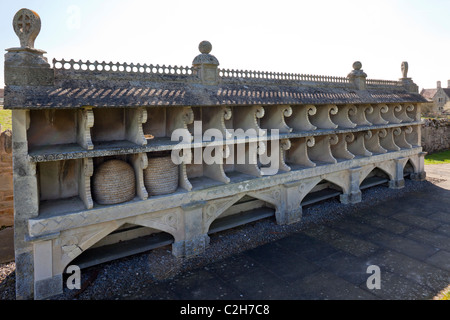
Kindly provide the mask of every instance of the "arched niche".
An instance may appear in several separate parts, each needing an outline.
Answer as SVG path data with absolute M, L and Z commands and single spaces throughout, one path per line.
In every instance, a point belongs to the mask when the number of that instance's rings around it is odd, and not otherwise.
M 67 260 L 68 256 L 63 256 L 64 264 L 64 269 L 70 265 L 76 265 L 83 269 L 89 267 L 133 255 L 138 254 L 161 247 L 172 244 L 175 240 L 174 236 L 169 233 L 157 229 L 129 223 L 125 223 L 116 228 L 107 227 L 101 230 L 84 242 L 77 244 L 82 251 L 77 255 L 71 260 Z
M 208 204 L 205 208 L 205 214 L 215 214 L 215 218 L 208 222 L 206 226 L 208 234 L 212 234 L 237 227 L 252 222 L 270 217 L 275 216 L 276 206 L 268 202 L 263 199 L 245 194 L 234 201 L 232 199 L 227 202 L 224 201 L 215 203 Z
M 360 189 L 362 190 L 370 188 L 379 185 L 383 185 L 387 183 L 392 179 L 392 175 L 389 174 L 389 173 L 382 169 L 378 167 L 374 167 L 362 180 L 360 184 Z
M 344 189 L 340 186 L 335 183 L 330 181 L 326 179 L 322 179 L 304 196 L 301 202 L 301 206 L 307 206 L 319 202 L 333 198 L 337 197 L 344 193 Z

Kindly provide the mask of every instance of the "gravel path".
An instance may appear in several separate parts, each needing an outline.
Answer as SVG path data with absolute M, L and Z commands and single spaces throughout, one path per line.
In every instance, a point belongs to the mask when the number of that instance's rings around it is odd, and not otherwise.
M 276 224 L 274 218 L 268 218 L 236 228 L 218 233 L 211 236 L 210 245 L 204 254 L 188 259 L 177 259 L 172 256 L 170 245 L 141 254 L 107 263 L 82 270 L 82 284 L 80 290 L 69 290 L 65 288 L 62 294 L 52 298 L 53 300 L 90 299 L 94 300 L 115 299 L 124 299 L 138 296 L 139 291 L 156 282 L 178 276 L 185 272 L 232 255 L 284 237 L 292 233 L 298 232 L 311 225 L 325 223 L 371 206 L 379 202 L 403 196 L 408 193 L 422 190 L 431 184 L 440 181 L 436 179 L 428 178 L 428 180 L 421 182 L 405 180 L 405 188 L 398 190 L 390 190 L 386 194 L 386 187 L 379 186 L 363 191 L 363 201 L 357 204 L 349 205 L 343 205 L 336 199 L 332 199 L 304 208 L 302 221 L 293 225 L 281 226 Z M 15 299 L 15 263 L 0 264 L 0 300 L 10 300 Z M 157 297 L 141 297 L 145 299 L 164 299 L 164 292 L 159 292 Z

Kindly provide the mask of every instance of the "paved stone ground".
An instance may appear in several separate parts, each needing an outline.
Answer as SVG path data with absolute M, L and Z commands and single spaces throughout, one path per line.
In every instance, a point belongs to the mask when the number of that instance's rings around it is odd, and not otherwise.
M 363 212 L 352 213 L 339 220 L 313 227 L 301 232 L 180 275 L 169 281 L 163 281 L 141 289 L 122 299 L 246 299 L 281 300 L 304 299 L 431 299 L 450 284 L 450 165 L 427 167 L 428 177 L 443 180 L 435 185 L 431 184 L 425 191 L 409 193 L 407 197 L 390 200 Z M 367 279 L 372 275 L 366 271 L 369 265 L 380 266 L 381 289 L 371 289 L 367 288 Z
M 406 196 L 388 200 L 367 210 L 351 212 L 338 219 L 314 226 L 281 239 L 180 274 L 168 280 L 152 281 L 147 285 L 132 286 L 128 293 L 118 292 L 112 298 L 122 299 L 213 300 L 217 299 L 250 300 L 347 299 L 431 299 L 450 284 L 450 165 L 435 165 L 426 167 L 427 177 L 439 182 L 428 185 L 425 190 L 409 192 Z M 380 267 L 381 289 L 369 289 L 366 282 L 371 275 L 366 270 L 372 264 Z

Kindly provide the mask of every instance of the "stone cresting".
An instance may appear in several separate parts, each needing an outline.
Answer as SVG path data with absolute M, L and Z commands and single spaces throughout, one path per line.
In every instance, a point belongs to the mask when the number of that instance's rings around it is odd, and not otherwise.
M 49 64 L 42 50 L 33 48 L 36 32 L 28 34 L 28 30 L 40 30 L 40 19 L 32 10 L 22 9 L 17 15 L 26 19 L 26 29 L 14 18 L 14 30 L 19 30 L 20 47 L 8 49 L 5 58 L 5 108 L 12 110 L 13 134 L 12 140 L 15 222 L 16 295 L 18 299 L 42 299 L 61 293 L 64 269 L 87 250 L 138 236 L 165 234 L 172 245 L 172 253 L 178 257 L 197 255 L 207 249 L 211 230 L 225 229 L 231 218 L 249 222 L 247 213 L 266 206 L 258 218 L 274 215 L 278 224 L 289 224 L 301 221 L 303 204 L 319 193 L 330 190 L 345 204 L 361 201 L 361 184 L 373 183 L 379 175 L 388 182 L 390 188 L 403 188 L 405 175 L 417 180 L 425 179 L 421 141 L 420 103 L 426 102 L 404 70 L 399 81 L 369 80 L 359 61 L 347 77 L 338 77 L 219 69 L 219 60 L 212 54 L 212 44 L 204 40 L 199 46 L 200 54 L 193 59 L 192 67 L 79 61 L 62 59 Z M 184 154 L 178 141 L 171 141 L 172 133 L 184 128 L 189 140 L 181 146 L 201 153 L 214 143 L 222 148 L 221 157 L 228 159 L 243 150 L 249 162 L 192 163 L 185 161 L 178 164 L 178 188 L 172 193 L 154 196 L 145 187 L 144 171 L 152 165 L 147 157 L 164 157 L 175 151 Z M 134 169 L 136 189 L 134 199 L 119 204 L 103 205 L 93 200 L 92 179 L 101 164 L 112 159 L 124 161 Z M 233 129 L 252 130 L 279 130 L 279 136 L 267 135 L 257 141 L 248 135 L 236 139 L 231 134 Z M 262 159 L 266 159 L 271 145 L 276 146 L 278 172 L 266 176 Z M 223 140 L 213 142 L 200 138 L 210 129 L 216 129 L 223 134 Z

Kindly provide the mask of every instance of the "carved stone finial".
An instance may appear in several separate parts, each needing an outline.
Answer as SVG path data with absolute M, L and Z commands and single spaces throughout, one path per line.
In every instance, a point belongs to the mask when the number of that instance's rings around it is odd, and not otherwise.
M 365 90 L 366 88 L 366 80 L 367 74 L 363 72 L 362 67 L 362 63 L 359 61 L 357 61 L 353 63 L 353 69 L 348 75 L 349 80 L 353 82 L 358 90 Z
M 403 61 L 401 65 L 402 77 L 403 78 L 407 78 L 408 68 L 408 62 L 404 61 Z
M 205 64 L 218 66 L 220 64 L 219 63 L 216 57 L 210 54 L 212 47 L 211 43 L 208 41 L 204 41 L 200 42 L 199 47 L 198 47 L 201 54 L 200 54 L 194 58 L 193 62 L 193 66 L 198 65 Z
M 352 64 L 354 65 L 352 65 L 354 70 L 360 70 L 362 67 L 362 63 L 359 61 L 357 61 Z
M 209 54 L 212 50 L 212 44 L 208 41 L 201 41 L 199 45 L 199 51 L 203 54 Z
M 34 42 L 40 31 L 41 27 L 41 21 L 39 15 L 35 12 L 31 10 L 27 9 L 20 9 L 15 15 L 13 19 L 13 27 L 15 32 L 19 38 L 20 42 L 20 46 L 23 48 L 34 48 Z
M 200 54 L 195 57 L 192 63 L 195 69 L 195 73 L 198 74 L 203 84 L 217 84 L 218 80 L 219 80 L 218 75 L 218 71 L 219 61 L 215 56 L 210 54 L 212 47 L 211 43 L 208 41 L 201 41 L 198 47 Z

